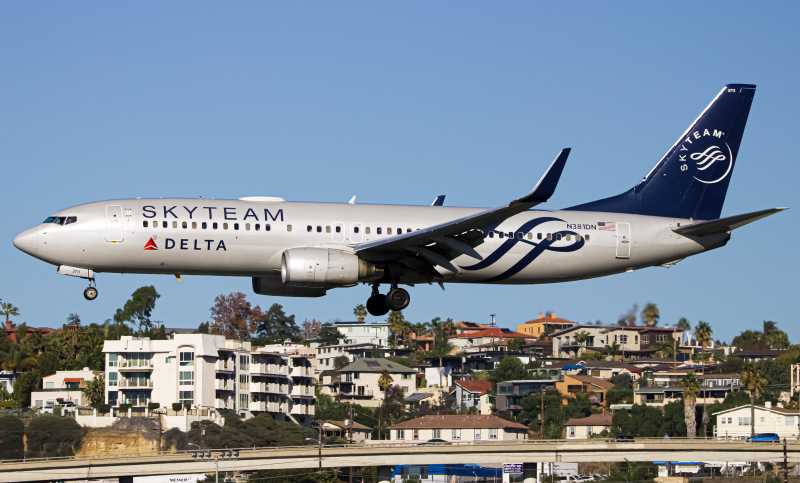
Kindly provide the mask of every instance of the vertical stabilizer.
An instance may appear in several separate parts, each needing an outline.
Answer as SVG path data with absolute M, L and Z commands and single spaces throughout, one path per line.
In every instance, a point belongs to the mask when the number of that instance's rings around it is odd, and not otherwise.
M 743 84 L 728 84 L 678 140 L 661 160 L 636 187 L 620 195 L 568 208 L 572 210 L 611 212 L 707 220 L 719 218 L 754 95 L 756 86 Z

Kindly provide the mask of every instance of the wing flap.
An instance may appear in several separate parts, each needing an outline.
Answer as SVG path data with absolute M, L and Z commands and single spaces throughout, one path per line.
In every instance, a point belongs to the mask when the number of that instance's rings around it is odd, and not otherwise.
M 787 209 L 783 207 L 781 208 L 775 208 L 713 220 L 700 222 L 673 228 L 674 232 L 684 236 L 705 236 L 729 232 L 735 229 Z

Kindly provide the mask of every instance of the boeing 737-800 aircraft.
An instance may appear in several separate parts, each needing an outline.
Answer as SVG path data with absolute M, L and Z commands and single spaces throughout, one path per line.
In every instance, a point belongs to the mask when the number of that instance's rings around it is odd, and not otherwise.
M 89 279 L 84 295 L 89 301 L 98 296 L 93 277 L 100 272 L 251 277 L 254 292 L 262 295 L 317 297 L 334 288 L 370 284 L 373 291 L 366 304 L 370 314 L 381 315 L 407 307 L 411 297 L 400 285 L 438 282 L 524 284 L 561 282 L 604 276 L 651 266 L 669 266 L 687 257 L 726 245 L 733 229 L 778 212 L 778 208 L 719 219 L 755 90 L 754 85 L 732 84 L 726 86 L 651 171 L 633 189 L 616 196 L 557 211 L 530 210 L 548 199 L 554 192 L 570 150 L 564 148 L 531 192 L 497 209 L 444 207 L 440 196 L 431 206 L 407 206 L 290 202 L 280 198 L 253 197 L 230 200 L 176 199 L 125 199 L 84 204 L 52 214 L 43 223 L 16 236 L 14 246 L 27 253 L 58 267 L 58 273 Z M 380 294 L 380 284 L 389 284 L 388 295 Z

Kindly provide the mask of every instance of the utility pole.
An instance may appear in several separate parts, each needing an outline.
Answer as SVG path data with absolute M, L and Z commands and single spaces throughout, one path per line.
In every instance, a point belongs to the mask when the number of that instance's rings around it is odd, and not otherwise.
M 783 465 L 784 483 L 788 483 L 788 472 L 787 449 L 787 442 L 785 437 L 784 436 L 783 445 Z
M 349 417 L 347 426 L 348 432 L 348 440 L 351 444 L 353 441 L 353 414 L 352 399 L 349 404 Z M 353 473 L 354 467 L 351 466 L 349 469 L 349 483 L 353 483 Z
M 491 317 L 491 323 L 490 325 L 493 329 L 495 326 L 495 318 L 496 314 L 493 313 L 488 315 L 492 316 Z M 492 336 L 492 352 L 494 352 L 494 336 Z
M 543 384 L 541 387 L 541 424 L 540 428 L 541 438 L 544 439 L 544 430 L 545 412 L 544 395 L 545 389 Z

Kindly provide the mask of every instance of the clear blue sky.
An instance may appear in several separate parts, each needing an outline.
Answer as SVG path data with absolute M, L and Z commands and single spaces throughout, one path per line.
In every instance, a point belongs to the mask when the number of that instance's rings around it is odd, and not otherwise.
M 736 231 L 727 247 L 685 260 L 676 266 L 566 284 L 512 287 L 475 285 L 417 286 L 406 318 L 417 322 L 437 316 L 486 323 L 493 312 L 501 326 L 512 327 L 547 310 L 574 321 L 614 322 L 635 303 L 656 302 L 666 323 L 682 317 L 710 322 L 717 338 L 727 339 L 768 319 L 777 321 L 795 343 L 800 342 L 795 312 L 800 164 L 797 159 L 800 4 L 796 2 L 463 2 L 4 2 L 0 3 L 0 140 L 3 273 L 0 298 L 20 308 L 18 322 L 58 328 L 73 311 L 87 323 L 108 320 L 138 286 L 154 284 L 161 295 L 153 318 L 174 327 L 193 327 L 208 319 L 215 295 L 240 290 L 263 308 L 277 302 L 298 319 L 351 319 L 354 305 L 365 302 L 370 288 L 336 289 L 320 300 L 253 296 L 249 279 L 197 277 L 98 275 L 100 298 L 90 303 L 83 299 L 84 280 L 57 275 L 54 268 L 13 248 L 13 235 L 42 221 L 51 212 L 81 203 L 116 198 L 172 196 L 230 198 L 257 195 L 280 196 L 290 200 L 345 202 L 356 194 L 360 203 L 429 204 L 437 194 L 446 194 L 448 206 L 497 206 L 529 190 L 562 147 L 574 148 L 557 192 L 545 208 L 560 208 L 623 192 L 640 180 L 726 83 L 755 83 L 758 89 L 722 215 L 730 215 L 778 206 L 795 208 Z

